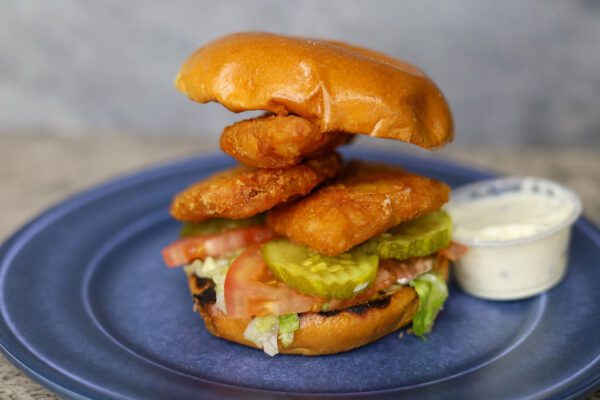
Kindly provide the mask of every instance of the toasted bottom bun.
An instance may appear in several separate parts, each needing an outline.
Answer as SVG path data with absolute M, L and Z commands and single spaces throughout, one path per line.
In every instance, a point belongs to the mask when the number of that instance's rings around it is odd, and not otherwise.
M 324 312 L 308 312 L 299 314 L 300 328 L 295 332 L 293 342 L 285 348 L 279 341 L 279 352 L 286 354 L 319 355 L 343 352 L 366 345 L 387 335 L 410 323 L 418 308 L 418 298 L 413 288 L 407 286 L 387 296 L 359 305 L 343 309 Z M 244 332 L 252 318 L 233 318 L 220 311 L 215 305 L 215 293 L 212 281 L 189 275 L 189 284 L 196 303 L 196 308 L 204 319 L 206 329 L 215 336 L 251 347 L 258 348 L 255 344 L 244 337 Z M 448 273 L 448 261 L 444 258 L 439 258 L 435 268 L 447 279 Z

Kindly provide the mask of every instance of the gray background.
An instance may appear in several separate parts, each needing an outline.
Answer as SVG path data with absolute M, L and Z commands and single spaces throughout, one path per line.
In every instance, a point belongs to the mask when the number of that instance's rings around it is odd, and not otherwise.
M 490 1 L 472 0 L 450 1 L 333 1 L 302 0 L 288 1 L 164 1 L 0 0 L 0 133 L 23 134 L 102 135 L 118 133 L 161 135 L 218 135 L 223 126 L 239 118 L 216 105 L 202 106 L 191 102 L 174 90 L 172 82 L 180 64 L 196 48 L 215 37 L 235 31 L 258 30 L 340 39 L 371 47 L 408 60 L 426 70 L 445 92 L 454 110 L 457 129 L 457 142 L 502 145 L 534 144 L 600 146 L 600 1 Z

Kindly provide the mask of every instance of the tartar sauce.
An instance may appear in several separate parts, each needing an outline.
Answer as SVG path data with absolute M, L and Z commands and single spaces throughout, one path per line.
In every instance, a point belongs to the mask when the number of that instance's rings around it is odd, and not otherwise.
M 495 300 L 515 300 L 535 295 L 551 288 L 559 283 L 565 275 L 568 263 L 568 246 L 572 225 L 581 212 L 581 202 L 576 193 L 554 182 L 542 178 L 526 177 L 509 177 L 481 181 L 455 189 L 447 209 L 453 221 L 453 239 L 467 246 L 467 253 L 456 262 L 454 270 L 457 281 L 464 291 L 477 297 Z
M 453 238 L 458 241 L 473 242 L 506 241 L 534 236 L 560 224 L 564 221 L 573 213 L 574 207 L 573 203 L 561 198 L 555 198 L 531 193 L 515 192 L 474 200 L 467 203 L 453 205 L 447 209 L 452 218 L 454 227 Z

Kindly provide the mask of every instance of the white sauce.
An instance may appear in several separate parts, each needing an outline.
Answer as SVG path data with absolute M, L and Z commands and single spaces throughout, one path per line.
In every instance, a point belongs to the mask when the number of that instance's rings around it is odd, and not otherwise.
M 517 192 L 479 199 L 464 203 L 451 205 L 448 210 L 452 218 L 454 227 L 453 238 L 458 241 L 474 242 L 505 241 L 529 237 L 548 230 L 558 225 L 564 221 L 573 213 L 574 207 L 573 203 L 563 198 L 553 198 L 541 195 L 530 193 Z
M 453 201 L 447 206 L 454 225 L 453 239 L 468 246 L 466 254 L 456 262 L 454 271 L 457 281 L 465 292 L 481 298 L 497 300 L 511 300 L 525 298 L 542 292 L 558 284 L 565 275 L 567 267 L 569 237 L 572 224 L 581 212 L 581 202 L 575 193 L 551 181 L 529 177 L 509 177 L 475 183 L 456 190 Z

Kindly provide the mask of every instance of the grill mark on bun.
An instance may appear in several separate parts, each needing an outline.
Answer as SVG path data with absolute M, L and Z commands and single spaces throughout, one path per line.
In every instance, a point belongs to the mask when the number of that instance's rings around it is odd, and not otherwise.
M 373 300 L 369 302 L 350 307 L 347 310 L 352 313 L 357 314 L 363 314 L 367 312 L 372 308 L 380 309 L 384 309 L 388 307 L 390 303 L 390 296 L 386 296 L 378 299 Z
M 194 275 L 195 280 L 195 284 L 198 289 L 207 288 L 205 287 L 211 286 L 213 285 L 213 281 L 211 279 L 207 278 L 198 277 L 197 275 Z
M 211 286 L 205 288 L 199 293 L 193 295 L 199 306 L 206 307 L 215 303 L 216 301 L 216 293 L 213 285 L 209 285 Z
M 343 311 L 345 310 L 343 309 L 335 309 L 337 310 L 324 311 L 318 312 L 318 315 L 325 317 L 329 317 L 337 315 Z M 306 313 L 302 313 L 301 315 L 308 314 Z
M 344 309 L 340 309 L 325 311 L 318 312 L 318 315 L 325 317 L 332 317 L 344 312 L 349 312 L 356 315 L 361 315 L 367 313 L 369 310 L 374 308 L 379 309 L 384 309 L 388 307 L 390 303 L 390 295 L 377 299 L 361 304 L 349 307 Z

